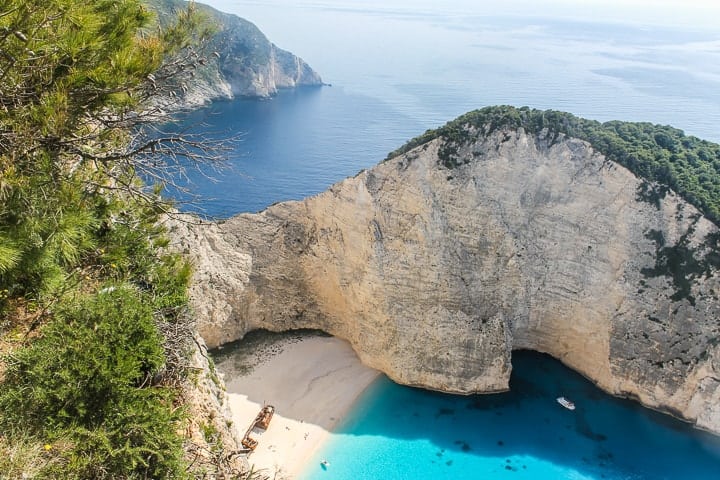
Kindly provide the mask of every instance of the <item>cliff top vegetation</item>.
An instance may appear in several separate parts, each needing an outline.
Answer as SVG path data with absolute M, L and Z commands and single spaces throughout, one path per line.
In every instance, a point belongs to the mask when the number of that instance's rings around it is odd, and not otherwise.
M 153 26 L 151 13 L 137 0 L 7 0 L 0 3 L 0 478 L 78 479 L 189 478 L 194 473 L 183 452 L 185 418 L 181 386 L 193 378 L 186 359 L 193 344 L 186 306 L 190 266 L 181 257 L 166 252 L 167 239 L 159 220 L 171 207 L 139 179 L 139 173 L 157 181 L 172 175 L 173 163 L 180 155 L 200 162 L 214 158 L 201 139 L 164 135 L 155 128 L 162 115 L 151 100 L 168 92 L 172 81 L 192 70 L 203 54 L 198 50 L 210 31 L 191 7 L 181 11 L 161 29 Z
M 720 224 L 720 145 L 691 136 L 685 135 L 683 131 L 672 127 L 648 123 L 613 121 L 603 123 L 578 117 L 566 112 L 531 109 L 527 107 L 493 106 L 469 112 L 439 128 L 427 131 L 388 155 L 388 159 L 404 153 L 437 138 L 444 139 L 440 151 L 440 160 L 448 168 L 457 167 L 461 161 L 457 154 L 459 147 L 475 140 L 470 127 L 487 135 L 499 129 L 522 129 L 535 135 L 547 129 L 552 142 L 564 135 L 584 140 L 609 159 L 627 168 L 637 176 L 648 181 L 640 195 L 649 200 L 656 200 L 668 191 L 663 187 L 671 188 L 716 224 Z

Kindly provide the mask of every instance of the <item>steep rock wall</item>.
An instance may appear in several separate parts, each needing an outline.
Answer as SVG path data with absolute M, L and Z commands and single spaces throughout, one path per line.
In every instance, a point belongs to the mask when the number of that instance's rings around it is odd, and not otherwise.
M 278 89 L 322 85 L 322 79 L 311 67 L 300 58 L 276 46 L 251 22 L 235 15 L 222 12 L 198 2 L 195 6 L 214 24 L 217 30 L 210 42 L 201 64 L 189 79 L 183 79 L 175 92 L 176 96 L 165 100 L 166 107 L 175 109 L 196 107 L 217 99 L 230 99 L 234 97 L 268 97 L 277 93 Z M 146 0 L 148 7 L 157 12 L 159 24 L 163 25 L 173 19 L 176 13 L 187 8 L 187 2 L 183 0 Z
M 363 362 L 401 383 L 452 392 L 491 392 L 508 388 L 512 349 L 531 349 L 552 354 L 611 393 L 637 398 L 644 404 L 685 418 L 704 428 L 720 433 L 720 332 L 717 272 L 703 263 L 718 228 L 671 192 L 654 205 L 638 196 L 644 182 L 579 140 L 527 134 L 523 129 L 504 129 L 489 133 L 470 131 L 473 140 L 460 149 L 455 168 L 448 168 L 438 157 L 442 139 L 434 140 L 331 187 L 328 191 L 300 202 L 279 203 L 258 214 L 239 215 L 222 223 L 202 226 L 174 225 L 176 245 L 195 258 L 197 273 L 191 290 L 205 340 L 212 346 L 236 339 L 253 329 L 318 328 L 350 341 Z
M 210 58 L 211 64 L 208 68 L 216 69 L 220 80 L 218 84 L 227 85 L 234 96 L 267 97 L 276 94 L 279 89 L 306 86 L 322 85 L 321 77 L 306 63 L 300 58 L 270 42 L 254 24 L 237 16 L 219 12 L 209 9 L 217 20 L 221 28 L 212 41 L 212 48 L 217 54 Z
M 189 377 L 181 386 L 183 404 L 187 413 L 184 435 L 185 458 L 197 478 L 217 479 L 226 478 L 240 478 L 240 474 L 250 469 L 246 459 L 239 454 L 243 449 L 234 426 L 222 375 L 216 370 L 213 362 L 208 355 L 206 347 L 202 339 L 195 336 L 193 344 L 189 352 Z

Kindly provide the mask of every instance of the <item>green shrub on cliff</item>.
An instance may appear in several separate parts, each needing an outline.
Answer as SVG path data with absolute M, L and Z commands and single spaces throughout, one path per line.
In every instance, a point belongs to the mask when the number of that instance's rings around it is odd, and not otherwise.
M 174 408 L 174 390 L 153 384 L 164 363 L 162 340 L 154 322 L 153 303 L 148 295 L 131 286 L 119 285 L 115 289 L 79 298 L 62 304 L 51 322 L 42 329 L 42 336 L 10 357 L 0 398 L 0 424 L 7 433 L 21 428 L 25 435 L 31 434 L 52 446 L 59 442 L 71 443 L 58 453 L 60 460 L 37 473 L 52 478 L 118 478 L 138 476 L 153 478 L 180 478 L 184 476 L 181 441 L 175 431 L 180 411 Z
M 444 142 L 440 148 L 440 159 L 449 169 L 458 165 L 457 151 L 459 147 L 470 141 L 470 126 L 488 134 L 503 128 L 522 128 L 530 133 L 537 134 L 547 128 L 551 141 L 562 134 L 588 141 L 594 148 L 611 160 L 623 165 L 639 177 L 672 189 L 716 223 L 720 223 L 720 145 L 690 136 L 686 136 L 683 131 L 667 126 L 644 123 L 613 121 L 602 123 L 577 117 L 568 113 L 550 110 L 543 111 L 525 107 L 495 106 L 469 112 L 437 129 L 428 131 L 389 154 L 388 158 L 396 156 L 436 138 L 443 138 Z M 642 198 L 652 201 L 664 195 L 664 189 L 646 185 L 644 194 L 639 192 Z

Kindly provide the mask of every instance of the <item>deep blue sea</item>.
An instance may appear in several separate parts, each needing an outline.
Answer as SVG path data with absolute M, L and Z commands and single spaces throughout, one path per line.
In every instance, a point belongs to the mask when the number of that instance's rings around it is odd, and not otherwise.
M 285 91 L 269 101 L 245 100 L 217 103 L 194 113 L 184 123 L 223 139 L 234 133 L 242 136 L 230 153 L 227 172 L 188 170 L 189 188 L 204 198 L 198 204 L 183 207 L 217 217 L 259 210 L 275 202 L 300 198 L 323 191 L 332 184 L 373 165 L 409 139 L 475 108 L 501 104 L 567 111 L 590 119 L 640 121 L 669 124 L 705 139 L 720 142 L 720 19 L 713 27 L 633 24 L 616 4 L 617 19 L 599 22 L 600 11 L 579 19 L 545 15 L 551 10 L 538 6 L 501 17 L 496 14 L 501 2 L 456 1 L 448 3 L 410 0 L 265 1 L 209 0 L 211 4 L 253 20 L 274 42 L 306 59 L 332 86 Z M 562 10 L 572 12 L 571 1 Z
M 720 21 L 709 15 L 701 22 L 687 21 L 691 6 L 677 10 L 677 26 L 672 15 L 660 18 L 669 1 L 647 10 L 654 22 L 644 23 L 636 10 L 625 15 L 617 1 L 607 11 L 576 10 L 586 2 L 554 2 L 556 9 L 538 8 L 544 2 L 524 2 L 525 7 L 499 15 L 503 2 L 434 2 L 422 0 L 265 1 L 209 0 L 212 4 L 252 20 L 279 46 L 291 50 L 309 62 L 331 86 L 284 91 L 272 99 L 219 102 L 185 116 L 180 125 L 219 139 L 239 134 L 223 171 L 188 169 L 189 188 L 201 197 L 180 207 L 218 218 L 260 210 L 275 202 L 301 198 L 323 191 L 332 184 L 373 165 L 409 139 L 473 109 L 498 104 L 562 110 L 600 121 L 615 119 L 669 124 L 705 139 L 720 142 Z M 603 394 L 583 379 L 547 356 L 516 352 L 511 393 L 479 397 L 457 397 L 397 386 L 383 379 L 370 388 L 356 410 L 313 463 L 304 478 L 337 480 L 474 478 L 481 479 L 720 479 L 720 446 L 717 438 L 702 434 L 670 418 Z M 554 400 L 560 393 L 573 398 L 579 406 L 574 413 L 561 408 Z M 319 467 L 323 457 L 332 462 L 326 471 Z M 174 193 L 180 203 L 192 199 L 188 195 Z

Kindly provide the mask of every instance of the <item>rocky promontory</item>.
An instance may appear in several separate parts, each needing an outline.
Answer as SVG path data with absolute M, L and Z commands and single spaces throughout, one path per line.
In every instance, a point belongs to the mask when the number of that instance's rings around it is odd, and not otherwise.
M 313 86 L 322 85 L 321 76 L 300 58 L 270 42 L 264 34 L 252 23 L 238 16 L 221 12 L 207 5 L 195 2 L 195 8 L 209 19 L 216 30 L 207 48 L 208 53 L 190 81 L 186 82 L 183 89 L 178 89 L 183 105 L 189 107 L 203 104 L 216 99 L 227 99 L 235 97 L 268 97 L 277 93 L 279 89 L 303 86 Z M 188 2 L 181 0 L 146 0 L 148 7 L 155 11 L 161 24 L 173 18 L 176 13 L 188 7 Z
M 671 413 L 714 432 L 720 432 L 720 306 L 716 225 L 672 190 L 641 177 L 613 160 L 621 153 L 569 135 L 544 120 L 544 112 L 508 109 L 501 111 L 503 122 L 484 112 L 479 121 L 458 120 L 453 127 L 424 135 L 376 166 L 303 201 L 279 203 L 259 213 L 239 215 L 223 222 L 196 226 L 180 223 L 173 226 L 174 244 L 193 258 L 196 268 L 191 294 L 203 337 L 210 347 L 234 340 L 257 328 L 279 331 L 302 328 L 320 329 L 349 341 L 364 363 L 405 384 L 456 393 L 492 392 L 508 389 L 513 349 L 531 349 L 553 355 L 612 394 L 636 398 L 645 405 Z M 508 115 L 523 121 L 505 121 Z

